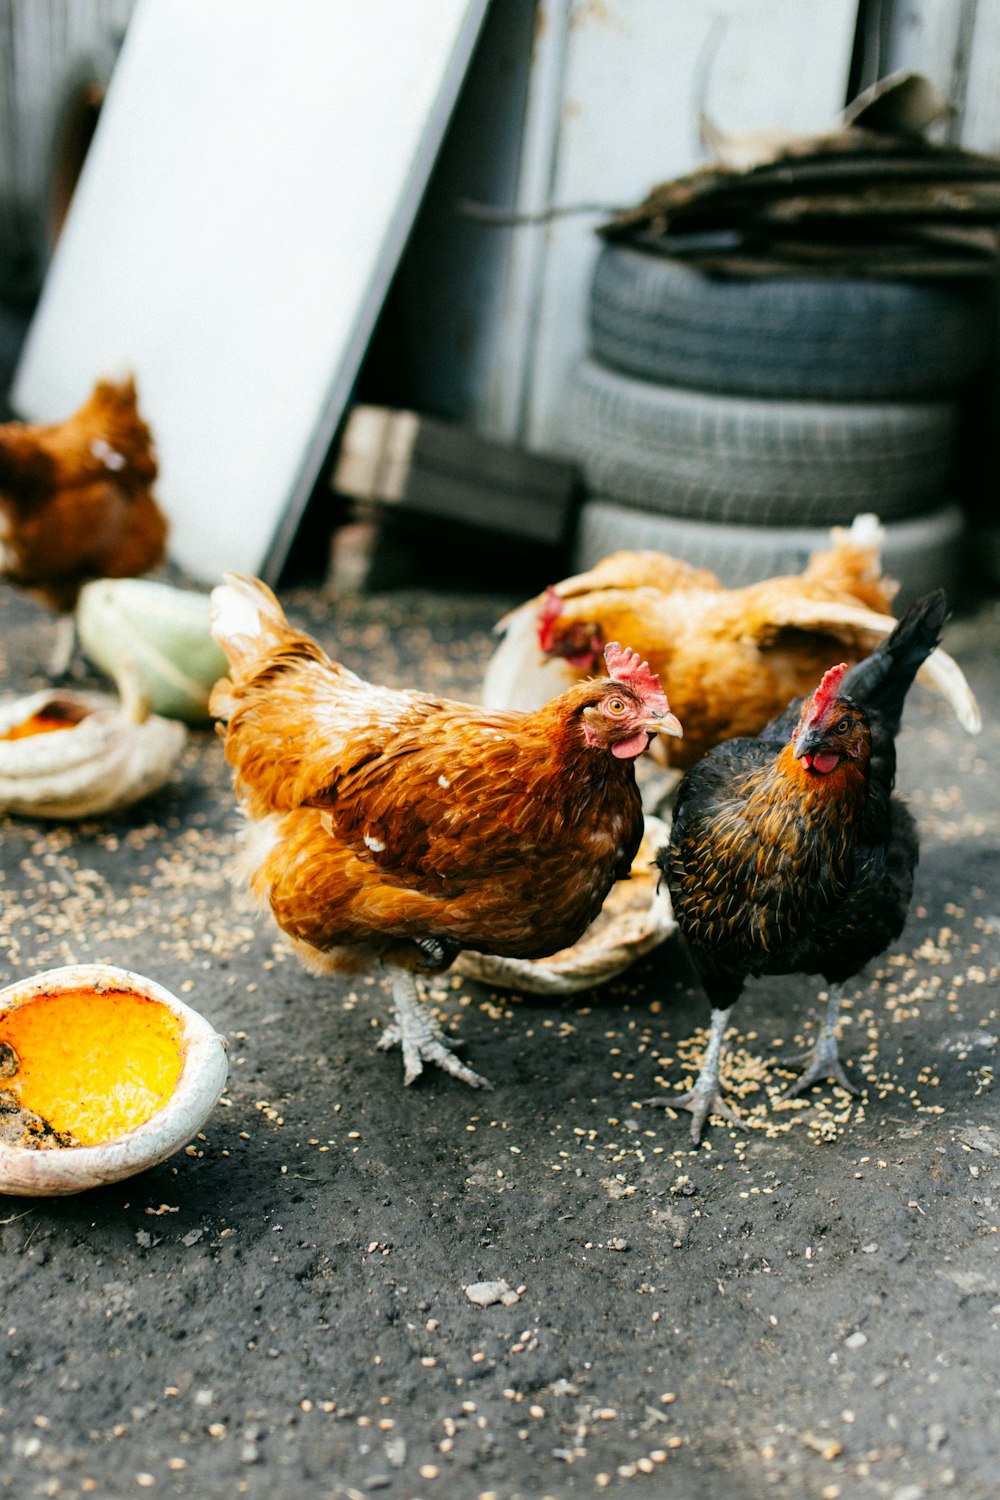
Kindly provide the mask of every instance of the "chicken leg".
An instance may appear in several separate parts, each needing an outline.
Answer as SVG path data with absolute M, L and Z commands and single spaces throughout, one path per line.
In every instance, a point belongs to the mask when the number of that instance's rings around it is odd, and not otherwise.
M 713 1009 L 710 1034 L 698 1078 L 690 1091 L 679 1096 L 655 1097 L 644 1102 L 666 1108 L 687 1110 L 692 1114 L 691 1139 L 697 1146 L 706 1121 L 712 1113 L 743 1129 L 748 1128 L 722 1096 L 719 1072 L 723 1040 L 731 1012 L 731 1007 L 724 1010 Z
M 843 984 L 830 987 L 825 1018 L 813 1048 L 803 1053 L 781 1058 L 778 1063 L 783 1066 L 801 1066 L 805 1068 L 801 1077 L 790 1086 L 783 1097 L 789 1100 L 803 1092 L 815 1082 L 828 1080 L 836 1083 L 853 1095 L 857 1095 L 860 1091 L 848 1077 L 839 1058 L 837 1035 L 838 1014 L 843 994 Z
M 47 669 L 49 677 L 57 681 L 67 676 L 74 658 L 76 647 L 76 625 L 75 616 L 71 613 L 59 615 L 55 625 L 55 634 Z
M 377 1044 L 382 1051 L 401 1044 L 404 1063 L 404 1084 L 409 1085 L 422 1073 L 425 1062 L 435 1064 L 472 1087 L 491 1089 L 492 1084 L 459 1060 L 450 1047 L 438 1022 L 422 1001 L 415 976 L 411 971 L 392 966 L 390 970 L 392 982 L 395 1013 L 395 1022 L 384 1030 Z

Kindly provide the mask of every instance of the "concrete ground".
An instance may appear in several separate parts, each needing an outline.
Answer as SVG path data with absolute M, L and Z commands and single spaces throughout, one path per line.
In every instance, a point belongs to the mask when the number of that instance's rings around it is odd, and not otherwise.
M 201 1011 L 229 1039 L 229 1088 L 200 1137 L 168 1162 L 116 1186 L 60 1200 L 0 1198 L 0 1488 L 15 1497 L 233 1496 L 290 1499 L 622 1496 L 813 1500 L 993 1500 L 1000 1487 L 1000 1124 L 994 1069 L 1000 1022 L 1000 808 L 994 771 L 1000 755 L 1000 609 L 994 600 L 953 621 L 945 639 L 979 692 L 987 727 L 970 740 L 929 693 L 914 690 L 900 742 L 900 781 L 922 826 L 923 854 L 910 921 L 898 945 L 854 987 L 841 1047 L 863 1089 L 859 1101 L 826 1087 L 782 1108 L 776 1054 L 813 1033 L 821 1013 L 811 981 L 753 983 L 740 1004 L 731 1078 L 751 1130 L 710 1129 L 702 1149 L 691 1149 L 686 1122 L 641 1102 L 681 1081 L 708 1012 L 673 941 L 605 989 L 556 1003 L 441 980 L 433 998 L 471 1063 L 497 1085 L 485 1095 L 436 1073 L 404 1091 L 399 1057 L 373 1047 L 388 1001 L 380 978 L 318 981 L 234 897 L 226 876 L 237 821 L 218 739 L 199 730 L 168 788 L 122 817 L 68 827 L 2 819 L 2 981 L 71 961 L 107 960 L 157 978 Z M 489 628 L 508 601 L 407 595 L 332 606 L 300 590 L 287 596 L 291 614 L 370 679 L 473 695 L 491 647 Z M 5 693 L 41 687 L 52 628 L 32 605 L 4 589 L 0 602 Z M 481 1307 L 464 1290 L 483 1281 L 506 1281 L 511 1295 Z

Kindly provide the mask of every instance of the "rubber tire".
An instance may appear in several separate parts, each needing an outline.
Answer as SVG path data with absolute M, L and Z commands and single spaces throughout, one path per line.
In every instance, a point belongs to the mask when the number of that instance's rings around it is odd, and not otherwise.
M 571 378 L 560 440 L 561 448 L 579 464 L 589 491 L 670 515 L 731 523 L 828 525 L 845 523 L 859 511 L 875 511 L 885 520 L 911 515 L 933 507 L 950 486 L 957 407 L 952 402 L 873 404 L 794 403 L 715 395 L 635 380 L 585 359 Z
M 583 573 L 614 550 L 656 550 L 711 570 L 727 587 L 738 587 L 767 578 L 800 572 L 812 551 L 829 546 L 829 529 L 800 527 L 776 528 L 741 527 L 676 519 L 632 509 L 600 497 L 587 500 L 580 511 L 573 552 L 572 571 Z M 886 523 L 882 570 L 901 584 L 894 611 L 937 586 L 944 587 L 953 600 L 960 598 L 965 576 L 965 516 L 959 505 L 945 504 L 915 519 Z
M 623 373 L 657 382 L 722 393 L 797 399 L 890 400 L 934 396 L 955 390 L 982 366 L 988 351 L 988 288 L 981 281 L 926 283 L 835 278 L 738 280 L 709 277 L 672 259 L 621 245 L 607 244 L 597 258 L 590 294 L 590 350 L 597 360 Z

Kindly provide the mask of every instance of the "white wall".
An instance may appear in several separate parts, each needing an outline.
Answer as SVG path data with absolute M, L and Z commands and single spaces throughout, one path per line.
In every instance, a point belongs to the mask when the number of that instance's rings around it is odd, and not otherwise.
M 155 434 L 160 463 L 157 495 L 169 519 L 171 553 L 192 575 L 210 582 L 226 569 L 277 576 L 344 409 L 441 140 L 485 11 L 485 0 L 307 0 L 139 0 L 92 146 L 21 357 L 11 400 L 15 410 L 32 420 L 55 421 L 82 404 L 97 376 L 135 372 L 142 408 Z
M 912 69 L 924 73 L 937 83 L 957 108 L 946 132 L 948 138 L 969 148 L 992 153 L 1000 152 L 1000 5 L 993 3 L 968 4 L 968 0 L 896 0 L 889 28 L 883 70 Z
M 856 0 L 553 0 L 540 0 L 518 199 L 522 211 L 585 203 L 624 205 L 638 201 L 652 185 L 690 170 L 701 163 L 697 118 L 702 107 L 718 128 L 728 132 L 778 126 L 809 133 L 830 124 L 844 104 L 857 10 Z M 547 449 L 556 443 L 557 417 L 569 371 L 584 349 L 587 290 L 598 243 L 592 231 L 603 215 L 592 213 L 516 228 L 489 384 L 482 390 L 474 421 L 481 430 Z

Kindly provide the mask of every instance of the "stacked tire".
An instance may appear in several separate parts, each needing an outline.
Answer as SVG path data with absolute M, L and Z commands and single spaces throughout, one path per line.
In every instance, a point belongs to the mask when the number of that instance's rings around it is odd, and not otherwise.
M 902 581 L 904 599 L 938 583 L 955 589 L 962 575 L 963 514 L 952 495 L 960 393 L 987 356 L 988 318 L 979 284 L 829 278 L 715 279 L 670 258 L 623 244 L 607 243 L 596 261 L 589 308 L 589 354 L 574 372 L 561 439 L 582 470 L 588 495 L 580 517 L 574 566 L 584 570 L 616 547 L 655 548 L 710 568 L 731 586 L 802 567 L 810 550 L 827 543 L 830 525 L 847 525 L 860 511 L 878 513 L 886 529 L 884 570 Z

